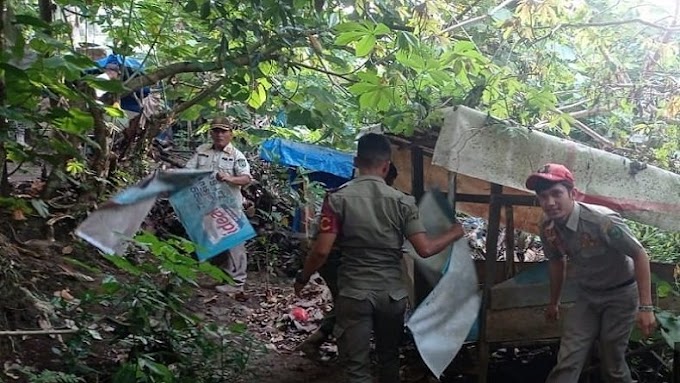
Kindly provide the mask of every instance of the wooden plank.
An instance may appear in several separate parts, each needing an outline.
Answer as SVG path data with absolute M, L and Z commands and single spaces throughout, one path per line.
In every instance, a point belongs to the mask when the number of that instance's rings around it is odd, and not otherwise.
M 548 322 L 545 318 L 545 306 L 535 306 L 531 307 L 503 310 L 493 310 L 487 311 L 486 320 L 494 325 L 489 326 L 486 341 L 491 343 L 500 342 L 526 341 L 559 338 L 562 319 L 558 322 Z M 573 306 L 570 302 L 560 306 L 560 318 L 566 317 Z
M 538 306 L 546 306 L 549 302 L 549 282 L 538 284 L 525 284 L 523 285 L 511 283 L 505 283 L 497 285 L 492 289 L 489 307 L 490 310 L 500 310 Z M 570 280 L 565 282 L 562 293 L 561 302 L 574 302 L 577 294 L 577 288 L 575 282 Z
M 489 210 L 489 214 L 487 232 L 486 253 L 485 262 L 486 275 L 495 275 L 495 268 L 497 260 L 498 234 L 500 227 L 500 222 L 502 202 L 499 197 L 502 193 L 502 186 L 497 184 L 491 184 L 491 200 Z M 489 326 L 487 320 L 487 311 L 491 295 L 491 289 L 493 286 L 493 280 L 488 280 L 483 286 L 483 291 L 481 307 L 480 327 L 479 350 L 480 372 L 478 376 L 478 383 L 487 383 L 490 352 L 488 337 Z
M 415 198 L 419 202 L 424 194 L 424 165 L 423 150 L 417 147 L 411 147 L 411 186 L 412 194 Z M 415 306 L 417 307 L 428 295 L 432 288 L 428 283 L 425 275 L 422 269 L 424 266 L 417 262 L 414 263 L 414 284 Z
M 506 219 L 505 232 L 506 257 L 505 270 L 505 275 L 507 279 L 511 278 L 515 275 L 514 268 L 515 246 L 514 228 L 513 207 L 510 203 L 505 206 L 505 215 Z
M 510 195 L 506 194 L 499 197 L 504 204 L 508 204 L 522 206 L 538 206 L 535 196 L 527 195 Z M 457 193 L 456 198 L 457 202 L 474 203 L 485 204 L 489 204 L 491 199 L 491 195 L 477 194 Z

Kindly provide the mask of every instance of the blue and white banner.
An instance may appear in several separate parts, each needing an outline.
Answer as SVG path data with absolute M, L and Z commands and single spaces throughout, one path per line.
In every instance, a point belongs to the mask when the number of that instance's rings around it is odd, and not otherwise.
M 249 239 L 255 237 L 255 232 L 244 212 L 240 196 L 235 196 L 228 185 L 217 180 L 214 175 L 210 174 L 202 177 L 193 184 L 174 193 L 170 196 L 169 200 L 192 241 L 196 244 L 198 259 L 202 261 L 213 257 L 242 243 Z
M 213 172 L 204 170 L 173 169 L 157 171 L 136 184 L 122 191 L 89 215 L 76 229 L 77 235 L 107 254 L 124 254 L 129 241 L 139 230 L 158 197 L 169 197 L 170 202 L 192 241 L 196 244 L 198 259 L 202 261 L 209 259 L 255 236 L 255 232 L 244 213 L 240 199 L 233 195 L 226 184 L 217 181 Z

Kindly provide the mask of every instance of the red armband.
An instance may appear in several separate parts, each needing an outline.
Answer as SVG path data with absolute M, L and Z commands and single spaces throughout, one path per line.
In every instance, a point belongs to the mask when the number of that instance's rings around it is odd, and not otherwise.
M 339 217 L 332 209 L 328 202 L 328 199 L 325 199 L 323 203 L 321 211 L 321 215 L 319 225 L 319 233 L 323 233 L 338 234 L 340 230 L 340 221 Z

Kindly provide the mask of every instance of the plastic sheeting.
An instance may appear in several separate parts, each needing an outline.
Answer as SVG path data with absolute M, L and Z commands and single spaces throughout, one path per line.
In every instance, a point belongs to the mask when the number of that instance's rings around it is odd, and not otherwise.
M 524 185 L 527 176 L 544 164 L 550 162 L 563 164 L 573 171 L 577 186 L 580 191 L 579 200 L 606 206 L 618 212 L 626 218 L 667 230 L 680 231 L 680 176 L 653 166 L 643 166 L 624 157 L 522 127 L 507 127 L 500 124 L 490 124 L 487 114 L 462 106 L 444 109 L 445 120 L 436 144 L 432 162 L 450 171 L 480 180 L 501 184 L 513 194 L 527 192 Z M 534 206 L 535 213 L 529 214 L 540 218 L 540 208 Z
M 353 162 L 354 154 L 339 151 L 329 148 L 313 145 L 277 138 L 270 138 L 263 142 L 260 149 L 260 158 L 264 160 L 286 166 L 301 167 L 310 171 L 317 172 L 326 172 L 347 179 L 352 179 L 354 169 Z
M 422 359 L 435 376 L 439 378 L 461 348 L 478 316 L 481 303 L 476 271 L 467 241 L 463 238 L 435 256 L 425 259 L 414 256 L 415 261 L 420 264 L 431 273 L 444 274 L 433 290 L 415 311 L 406 324 L 411 331 Z M 422 197 L 419 205 L 422 221 L 430 235 L 440 233 L 448 229 L 453 222 L 453 210 L 441 193 L 429 192 Z M 409 254 L 416 254 L 408 243 Z

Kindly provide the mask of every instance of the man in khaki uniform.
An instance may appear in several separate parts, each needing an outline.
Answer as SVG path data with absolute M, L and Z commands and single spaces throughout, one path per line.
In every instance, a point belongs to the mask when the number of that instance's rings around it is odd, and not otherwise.
M 185 168 L 192 169 L 209 169 L 214 171 L 217 179 L 228 184 L 229 189 L 236 201 L 243 205 L 243 198 L 241 192 L 241 187 L 247 185 L 251 182 L 250 166 L 244 154 L 232 145 L 233 132 L 239 125 L 234 118 L 218 117 L 211 121 L 210 132 L 212 143 L 199 146 L 191 159 L 186 163 Z M 225 285 L 217 286 L 218 291 L 226 293 L 242 293 L 247 275 L 247 256 L 245 243 L 230 249 L 225 271 L 231 276 L 235 283 L 234 285 Z
M 549 260 L 550 280 L 550 303 L 546 311 L 546 318 L 553 321 L 558 319 L 561 290 L 565 279 L 567 260 L 571 263 L 579 290 L 575 305 L 565 319 L 557 363 L 546 380 L 551 383 L 573 383 L 577 382 L 593 342 L 598 340 L 605 380 L 609 382 L 632 382 L 631 374 L 625 359 L 625 354 L 633 324 L 636 320 L 644 335 L 650 335 L 655 326 L 651 294 L 650 269 L 648 257 L 642 245 L 637 241 L 619 214 L 605 207 L 576 202 L 573 175 L 565 166 L 557 164 L 548 164 L 529 177 L 525 187 L 536 192 L 539 203 L 545 213 L 540 232 L 545 254 Z
M 333 333 L 336 321 L 335 305 L 331 310 L 325 314 L 321 322 L 318 330 L 311 335 L 302 343 L 296 349 L 301 351 L 309 357 L 315 358 L 319 358 L 319 348 Z M 323 266 L 319 270 L 319 274 L 324 280 L 330 292 L 334 303 L 337 299 L 338 293 L 337 279 L 338 269 L 340 265 L 340 251 L 336 243 Z M 389 171 L 385 178 L 385 182 L 388 186 L 392 186 L 398 175 L 398 171 L 394 165 L 390 164 Z M 330 190 L 327 192 L 331 193 L 336 190 Z
M 403 330 L 403 319 L 408 294 L 402 278 L 402 245 L 405 237 L 411 242 L 420 256 L 428 257 L 438 253 L 451 243 L 465 235 L 462 226 L 457 223 L 444 233 L 434 238 L 427 237 L 414 199 L 387 185 L 384 180 L 389 170 L 391 154 L 391 145 L 385 136 L 371 133 L 360 138 L 355 163 L 359 176 L 326 197 L 322 209 L 318 235 L 307 258 L 305 265 L 296 278 L 295 290 L 298 295 L 309 279 L 325 262 L 336 240 L 341 252 L 340 265 L 338 271 L 338 296 L 335 305 L 337 318 L 334 333 L 338 338 L 340 357 L 346 367 L 347 383 L 373 383 L 370 368 L 370 337 L 374 331 L 379 362 L 379 374 L 381 383 L 396 383 L 400 382 L 399 369 L 399 347 Z

